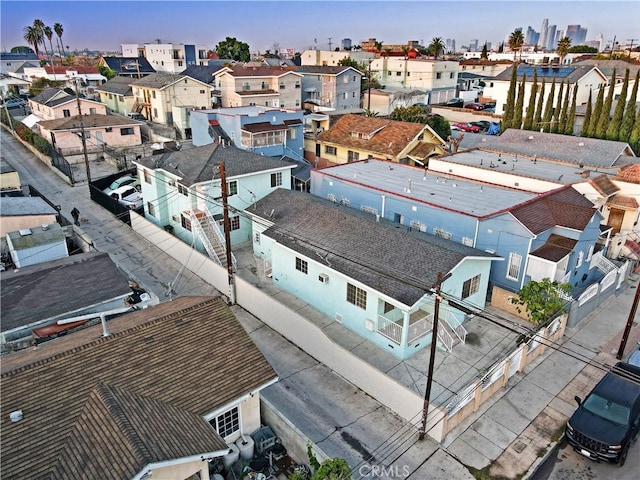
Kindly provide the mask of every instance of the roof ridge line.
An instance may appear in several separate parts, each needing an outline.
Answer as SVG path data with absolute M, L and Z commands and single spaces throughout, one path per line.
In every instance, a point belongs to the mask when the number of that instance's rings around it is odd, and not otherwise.
M 139 330 L 147 328 L 151 325 L 156 324 L 174 315 L 183 314 L 207 304 L 214 303 L 218 297 L 213 297 L 200 303 L 186 307 L 180 310 L 165 314 L 161 316 L 150 319 L 143 323 L 129 327 L 119 332 L 113 333 L 106 337 L 101 336 L 80 345 L 75 346 L 47 357 L 32 361 L 32 362 L 16 367 L 1 374 L 0 378 L 5 378 L 32 368 L 47 364 L 51 362 L 89 348 Z

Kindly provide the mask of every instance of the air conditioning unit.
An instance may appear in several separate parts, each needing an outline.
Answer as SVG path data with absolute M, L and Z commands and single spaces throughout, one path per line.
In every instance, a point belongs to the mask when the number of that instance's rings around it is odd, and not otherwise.
M 343 323 L 343 318 L 342 314 L 336 313 L 335 316 L 335 321 L 341 324 Z
M 328 283 L 329 281 L 329 277 L 327 274 L 321 273 L 320 275 L 319 273 L 318 280 L 322 283 Z
M 374 331 L 374 324 L 372 320 L 367 319 L 365 322 L 365 328 L 369 331 Z

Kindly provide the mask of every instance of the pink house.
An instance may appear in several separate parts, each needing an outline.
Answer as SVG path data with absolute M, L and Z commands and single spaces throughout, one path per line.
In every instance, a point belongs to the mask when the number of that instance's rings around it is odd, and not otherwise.
M 29 106 L 33 115 L 37 117 L 41 120 L 50 120 L 74 116 L 79 114 L 78 101 L 75 96 L 69 94 L 62 90 L 55 88 L 47 88 L 38 95 L 29 100 Z M 83 114 L 94 114 L 107 115 L 107 106 L 96 101 L 80 98 L 80 112 Z

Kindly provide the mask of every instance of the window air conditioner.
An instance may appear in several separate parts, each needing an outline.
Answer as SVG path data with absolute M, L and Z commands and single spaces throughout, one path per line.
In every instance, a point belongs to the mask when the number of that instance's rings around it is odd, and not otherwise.
M 321 283 L 328 283 L 329 281 L 329 277 L 327 274 L 321 273 L 323 274 L 319 274 L 318 279 Z

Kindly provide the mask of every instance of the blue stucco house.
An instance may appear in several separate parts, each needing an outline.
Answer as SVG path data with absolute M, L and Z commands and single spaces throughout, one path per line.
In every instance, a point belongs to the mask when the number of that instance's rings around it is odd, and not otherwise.
M 445 299 L 440 305 L 438 342 L 450 351 L 456 341 L 464 341 L 466 334 L 463 324 L 466 315 L 454 305 L 454 300 L 479 309 L 484 308 L 491 264 L 501 259 L 494 254 L 446 240 L 414 229 L 404 228 L 370 213 L 357 210 L 301 192 L 279 189 L 270 193 L 245 212 L 252 217 L 253 254 L 264 261 L 265 271 L 274 284 L 319 310 L 333 321 L 338 322 L 372 343 L 404 360 L 431 343 L 434 318 L 434 289 L 440 272 L 445 278 L 440 287 Z
M 191 122 L 193 145 L 200 146 L 212 143 L 228 142 L 241 149 L 271 157 L 279 157 L 286 156 L 298 161 L 303 161 L 304 134 L 303 127 L 303 111 L 280 108 L 275 108 L 256 106 L 247 106 L 243 107 L 223 108 L 212 110 L 196 110 L 191 112 Z
M 311 194 L 369 212 L 404 226 L 436 235 L 445 239 L 499 255 L 506 261 L 492 263 L 491 286 L 497 286 L 511 292 L 518 292 L 528 281 L 548 278 L 571 283 L 577 291 L 602 278 L 604 273 L 590 264 L 601 230 L 599 226 L 603 216 L 588 199 L 568 185 L 543 193 L 533 193 L 462 178 L 441 172 L 433 173 L 426 169 L 377 160 L 368 160 L 311 171 Z
M 214 144 L 171 152 L 136 160 L 144 203 L 144 211 L 146 219 L 166 229 L 185 242 L 206 253 L 219 264 L 226 266 L 226 244 L 224 237 L 220 163 L 224 163 L 228 201 L 230 213 L 230 242 L 234 245 L 249 241 L 251 237 L 251 221 L 239 213 L 275 189 L 289 189 L 291 184 L 291 170 L 296 166 L 295 162 L 260 155 L 230 146 Z

